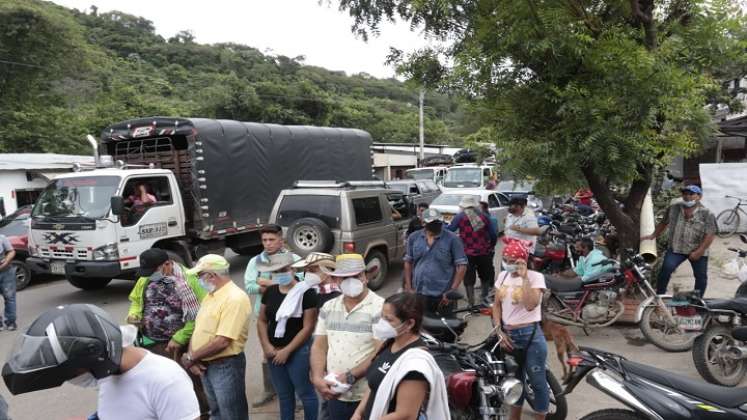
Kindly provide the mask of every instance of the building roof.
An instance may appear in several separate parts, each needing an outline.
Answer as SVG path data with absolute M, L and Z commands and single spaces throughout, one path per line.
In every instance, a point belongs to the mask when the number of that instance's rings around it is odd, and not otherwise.
M 94 160 L 92 156 L 78 155 L 70 155 L 47 153 L 0 153 L 0 171 L 21 170 L 67 170 L 71 169 L 74 163 L 93 164 Z

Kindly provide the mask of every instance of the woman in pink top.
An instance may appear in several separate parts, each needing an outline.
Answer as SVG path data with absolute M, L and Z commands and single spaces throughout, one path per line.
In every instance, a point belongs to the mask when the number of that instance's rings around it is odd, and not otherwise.
M 534 401 L 535 419 L 540 420 L 545 419 L 549 406 L 549 390 L 546 377 L 547 344 L 539 324 L 541 320 L 541 303 L 543 291 L 546 287 L 544 277 L 541 273 L 527 269 L 528 242 L 516 239 L 504 237 L 503 261 L 505 270 L 497 275 L 495 301 L 493 308 L 493 318 L 496 325 L 502 325 L 499 335 L 502 339 L 502 346 L 509 351 L 513 351 L 520 366 L 519 378 L 524 378 L 525 382 L 529 382 L 534 390 Z M 524 398 L 523 394 L 515 406 L 511 407 L 509 420 L 520 420 Z
M 141 183 L 136 185 L 135 192 L 134 194 L 130 195 L 126 201 L 131 204 L 135 207 L 141 207 L 148 204 L 153 204 L 157 201 L 154 195 L 147 192 L 146 184 Z

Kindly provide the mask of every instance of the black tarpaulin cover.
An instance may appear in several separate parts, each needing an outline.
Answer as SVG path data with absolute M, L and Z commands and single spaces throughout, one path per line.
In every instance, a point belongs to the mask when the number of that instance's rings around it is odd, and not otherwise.
M 296 180 L 372 180 L 371 136 L 363 130 L 301 126 L 289 126 L 196 118 L 190 119 L 154 117 L 128 121 L 111 126 L 102 132 L 103 144 L 117 142 L 139 140 L 150 137 L 185 136 L 192 163 L 192 190 L 195 206 L 207 205 L 209 210 L 195 209 L 200 230 L 214 230 L 267 222 L 274 203 L 280 191 L 291 186 Z M 148 136 L 133 139 L 135 133 Z M 153 129 L 137 130 L 149 126 Z M 200 201 L 207 197 L 207 204 Z

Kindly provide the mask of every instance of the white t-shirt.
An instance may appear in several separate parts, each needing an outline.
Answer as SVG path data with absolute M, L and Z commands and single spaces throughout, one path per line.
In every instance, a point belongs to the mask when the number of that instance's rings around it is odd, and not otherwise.
M 97 412 L 100 420 L 194 420 L 200 416 L 199 406 L 189 375 L 174 361 L 149 352 L 135 367 L 120 375 L 113 375 L 99 380 L 98 404 Z
M 512 226 L 523 228 L 538 228 L 537 218 L 533 211 L 525 209 L 523 214 L 519 216 L 516 216 L 510 213 L 507 215 L 505 225 L 505 234 L 506 236 L 528 241 L 532 243 L 529 250 L 530 254 L 534 252 L 537 236 L 528 234 L 521 233 L 509 228 Z

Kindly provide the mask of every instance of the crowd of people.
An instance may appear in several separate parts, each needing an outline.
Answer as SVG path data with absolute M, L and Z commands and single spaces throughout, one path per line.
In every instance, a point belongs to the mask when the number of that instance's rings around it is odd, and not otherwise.
M 528 260 L 540 232 L 535 215 L 526 208 L 526 199 L 512 198 L 504 225 L 503 250 L 499 261 L 495 258 L 498 222 L 485 205 L 467 196 L 460 204 L 460 211 L 448 224 L 437 210 L 418 205 L 418 217 L 409 224 L 402 291 L 385 299 L 367 288 L 368 280 L 380 267 L 366 265 L 363 255 L 311 253 L 303 259 L 284 247 L 282 227 L 265 225 L 260 232 L 264 251 L 250 260 L 244 272 L 244 290 L 231 280 L 229 263 L 222 255 L 206 254 L 191 269 L 172 260 L 164 249 L 148 249 L 140 255 L 139 279 L 132 290 L 126 326 L 119 326 L 102 309 L 86 304 L 59 306 L 41 315 L 21 337 L 2 373 L 13 394 L 54 387 L 66 382 L 83 387 L 98 387 L 98 410 L 88 419 L 249 419 L 249 407 L 246 392 L 246 345 L 251 317 L 255 317 L 262 356 L 262 390 L 252 405 L 258 406 L 277 398 L 281 420 L 292 420 L 299 401 L 305 420 L 424 419 L 449 419 L 444 377 L 420 336 L 424 314 L 451 309 L 450 294 L 464 284 L 469 304 L 474 304 L 478 277 L 482 301 L 491 305 L 503 348 L 513 353 L 533 391 L 535 419 L 544 419 L 549 406 L 549 391 L 545 377 L 547 345 L 539 326 L 545 276 L 528 268 Z M 683 188 L 683 202 L 672 205 L 650 239 L 669 229 L 671 240 L 657 288 L 663 294 L 672 270 L 687 258 L 694 267 L 697 290 L 705 291 L 707 251 L 716 228 L 713 215 L 699 203 L 703 191 L 694 185 Z M 595 276 L 604 257 L 589 238 L 575 243 L 580 259 L 575 269 L 560 276 L 584 281 Z M 3 280 L 13 250 L 1 240 L 0 276 Z M 15 329 L 15 308 L 5 298 L 5 327 Z M 523 399 L 510 409 L 510 420 L 520 419 Z M 489 290 L 495 290 L 494 300 L 488 302 Z

